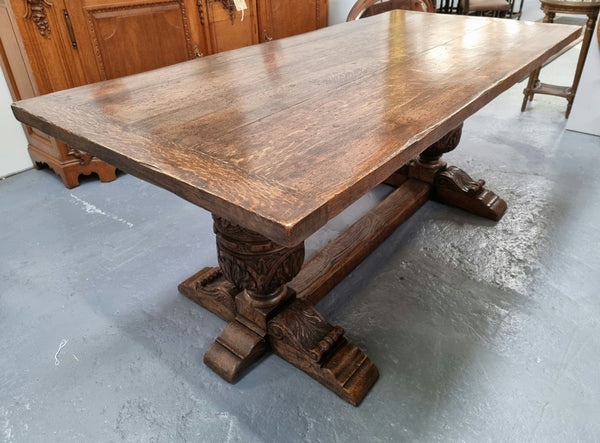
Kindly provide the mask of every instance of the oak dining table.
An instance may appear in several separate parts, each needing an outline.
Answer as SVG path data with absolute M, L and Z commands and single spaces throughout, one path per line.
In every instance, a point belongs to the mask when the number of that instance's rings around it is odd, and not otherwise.
M 505 201 L 458 167 L 447 165 L 441 157 L 459 144 L 463 121 L 526 76 L 578 37 L 580 27 L 396 10 L 362 20 L 331 26 L 314 32 L 210 56 L 151 71 L 25 100 L 12 104 L 16 119 L 140 178 L 172 192 L 213 214 L 218 266 L 203 269 L 179 285 L 180 292 L 227 321 L 227 326 L 205 353 L 204 362 L 225 380 L 232 381 L 265 353 L 271 351 L 300 368 L 348 402 L 358 406 L 378 378 L 378 369 L 365 353 L 347 339 L 343 327 L 330 324 L 313 306 L 396 229 L 430 199 L 465 209 L 476 215 L 499 220 L 507 207 Z M 304 240 L 382 181 L 395 187 L 391 194 L 308 261 L 304 261 Z M 477 128 L 489 132 L 495 128 Z

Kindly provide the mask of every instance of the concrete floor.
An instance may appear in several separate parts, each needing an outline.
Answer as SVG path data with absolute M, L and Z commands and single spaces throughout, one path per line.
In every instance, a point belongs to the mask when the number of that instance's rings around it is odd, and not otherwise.
M 226 324 L 176 292 L 177 284 L 199 269 L 216 263 L 210 215 L 173 195 L 125 174 L 107 185 L 90 178 L 71 191 L 52 172 L 30 170 L 0 182 L 0 437 L 6 442 L 171 441 L 212 442 L 538 441 L 543 442 L 598 441 L 600 437 L 600 266 L 598 221 L 600 217 L 600 138 L 564 130 L 564 99 L 538 95 L 525 113 L 519 113 L 523 84 L 516 85 L 466 122 L 460 147 L 447 158 L 479 178 L 508 201 L 509 210 L 498 224 L 430 201 L 317 306 L 333 323 L 343 325 L 350 339 L 364 350 L 378 366 L 382 376 L 359 408 L 352 407 L 277 356 L 269 355 L 235 384 L 229 385 L 202 364 L 203 353 Z M 382 185 L 307 241 L 309 252 L 317 249 L 390 190 Z M 569 83 L 577 55 L 575 49 L 544 69 L 544 80 Z

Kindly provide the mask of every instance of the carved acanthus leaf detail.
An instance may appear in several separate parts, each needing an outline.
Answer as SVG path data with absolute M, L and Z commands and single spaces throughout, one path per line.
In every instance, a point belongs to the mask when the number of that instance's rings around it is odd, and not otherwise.
M 227 279 L 241 289 L 246 289 L 258 297 L 272 297 L 277 289 L 294 278 L 300 270 L 304 260 L 304 243 L 299 244 L 290 248 L 279 245 L 261 235 L 234 224 L 222 218 L 214 216 L 214 228 L 216 235 L 219 265 Z
M 47 9 L 53 5 L 46 0 L 26 0 L 26 12 L 24 16 L 25 19 L 31 19 L 37 27 L 39 31 L 42 36 L 46 37 L 51 33 L 47 17 L 46 7 Z
M 450 166 L 444 171 L 439 173 L 436 179 L 436 184 L 438 188 L 443 188 L 457 192 L 461 192 L 469 196 L 475 196 L 481 192 L 485 184 L 485 180 L 478 180 L 476 181 L 469 176 L 466 172 L 454 166 Z
M 338 326 L 334 327 L 326 321 L 323 317 L 313 306 L 302 300 L 296 300 L 272 320 L 268 323 L 268 331 L 272 340 L 279 340 L 309 356 L 312 361 L 319 362 L 343 338 L 344 329 Z
M 197 0 L 197 5 L 201 23 L 203 26 L 205 23 L 204 13 L 203 4 L 203 0 Z

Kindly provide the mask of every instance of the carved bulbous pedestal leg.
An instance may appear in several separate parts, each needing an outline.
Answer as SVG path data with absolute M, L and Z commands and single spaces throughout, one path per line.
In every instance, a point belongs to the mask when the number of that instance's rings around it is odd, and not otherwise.
M 311 304 L 304 300 L 297 299 L 294 291 L 286 284 L 296 276 L 302 267 L 304 256 L 304 243 L 291 247 L 283 247 L 258 234 L 214 215 L 214 227 L 217 243 L 219 268 L 205 269 L 180 285 L 180 290 L 229 322 L 224 331 L 209 348 L 204 357 L 204 363 L 229 382 L 233 382 L 245 368 L 254 362 L 270 348 L 281 357 L 307 373 L 350 403 L 358 405 L 378 377 L 377 369 L 364 353 L 344 338 L 342 327 L 330 325 Z
M 294 298 L 294 292 L 285 285 L 300 271 L 304 258 L 304 245 L 300 244 L 292 248 L 285 248 L 272 242 L 263 236 L 231 223 L 222 218 L 214 216 L 214 230 L 216 237 L 219 267 L 226 280 L 239 290 L 234 298 L 235 308 L 234 318 L 205 354 L 204 362 L 227 381 L 233 382 L 244 369 L 259 358 L 267 349 L 267 323 L 286 302 Z
M 454 166 L 449 166 L 441 159 L 442 155 L 456 148 L 460 140 L 462 129 L 462 125 L 451 131 L 420 154 L 418 158 L 411 162 L 408 169 L 409 177 L 433 184 L 432 196 L 434 200 L 466 210 L 477 215 L 497 221 L 501 218 L 507 207 L 505 201 L 492 192 L 484 188 L 485 180 L 473 180 L 466 172 Z

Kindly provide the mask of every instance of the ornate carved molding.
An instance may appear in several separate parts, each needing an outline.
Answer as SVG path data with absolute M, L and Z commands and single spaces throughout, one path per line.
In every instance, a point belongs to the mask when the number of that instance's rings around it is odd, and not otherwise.
M 209 267 L 203 269 L 186 280 L 179 285 L 179 291 L 187 297 L 203 306 L 223 319 L 227 321 L 233 321 L 236 315 L 235 296 L 240 291 L 234 285 L 226 280 L 219 267 Z
M 450 166 L 445 170 L 437 175 L 436 180 L 436 189 L 440 192 L 443 188 L 453 192 L 459 192 L 467 196 L 474 196 L 481 192 L 486 181 L 480 179 L 476 181 L 469 176 L 466 172 L 459 168 L 454 166 Z
M 435 178 L 433 198 L 438 201 L 464 209 L 477 215 L 497 221 L 502 217 L 507 207 L 506 202 L 491 191 L 484 188 L 485 180 L 474 180 L 464 171 L 454 166 L 450 166 L 439 172 Z
M 305 354 L 314 362 L 319 363 L 323 358 L 336 344 L 343 337 L 344 329 L 338 325 L 334 327 L 326 321 L 320 313 L 311 305 L 301 300 L 296 300 L 268 324 L 268 330 L 271 340 L 283 341 L 289 346 Z
M 25 19 L 30 19 L 34 22 L 38 29 L 40 33 L 43 37 L 47 37 L 51 32 L 47 17 L 46 8 L 52 7 L 52 3 L 45 0 L 26 0 L 26 12 L 24 16 Z
M 229 11 L 229 13 L 232 24 L 234 24 L 235 20 L 235 16 L 236 10 L 235 5 L 233 0 L 214 0 L 212 1 L 217 1 L 221 3 L 224 9 Z
M 266 301 L 275 298 L 278 294 L 277 290 L 295 277 L 300 270 L 304 260 L 304 244 L 302 243 L 290 248 L 281 246 L 261 235 L 234 224 L 220 217 L 213 216 L 217 244 L 219 265 L 225 277 L 239 288 L 245 289 L 253 299 Z
M 203 4 L 203 0 L 197 0 L 197 5 L 201 23 L 203 26 L 205 23 L 204 13 Z
M 82 151 L 75 149 L 71 149 L 68 153 L 68 155 L 72 156 L 78 159 L 79 163 L 79 164 L 84 166 L 89 164 L 92 161 L 93 157 L 92 155 Z
M 275 353 L 310 375 L 345 400 L 354 405 L 359 404 L 378 377 L 378 370 L 369 358 L 359 349 L 345 338 L 343 328 L 329 324 L 315 308 L 304 300 L 297 299 L 287 306 L 268 323 L 268 334 L 269 342 Z

